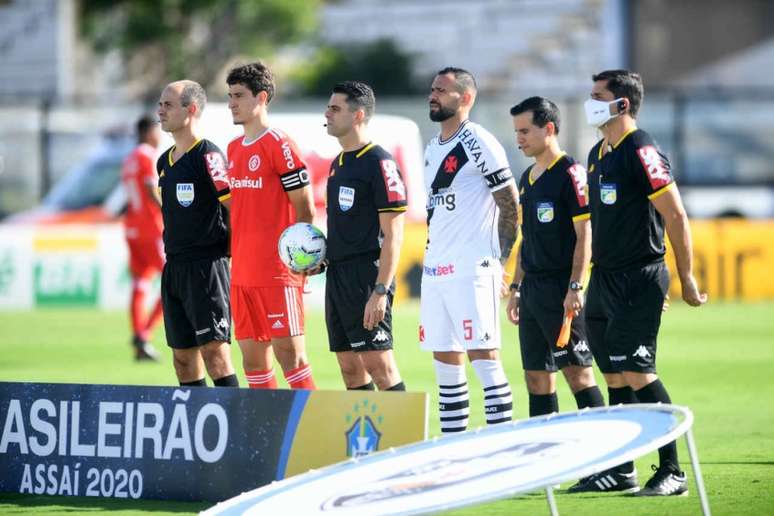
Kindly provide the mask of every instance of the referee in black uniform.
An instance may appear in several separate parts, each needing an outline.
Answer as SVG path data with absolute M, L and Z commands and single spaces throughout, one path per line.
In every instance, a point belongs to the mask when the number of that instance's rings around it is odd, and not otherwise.
M 167 343 L 173 350 L 175 371 L 181 386 L 206 386 L 204 367 L 216 386 L 239 386 L 230 358 L 230 306 L 229 299 L 230 277 L 228 258 L 228 213 L 221 203 L 230 199 L 225 157 L 215 144 L 198 136 L 197 125 L 206 103 L 206 94 L 197 82 L 184 80 L 171 83 L 163 90 L 159 103 L 158 113 L 162 129 L 172 134 L 175 145 L 163 153 L 157 162 L 164 228 L 163 237 L 167 261 L 163 270 L 161 284 L 162 302 Z
M 529 413 L 531 417 L 559 411 L 555 382 L 557 368 L 562 371 L 574 395 L 578 408 L 603 406 L 604 402 L 592 370 L 592 355 L 588 345 L 583 317 L 583 285 L 591 254 L 591 238 L 585 168 L 561 150 L 558 141 L 560 114 L 556 105 L 545 97 L 530 97 L 511 108 L 517 142 L 522 152 L 536 161 L 522 175 L 519 182 L 520 218 L 522 234 L 507 311 L 509 321 L 519 325 L 519 340 L 529 399 Z M 574 314 L 569 342 L 559 347 L 557 341 L 566 314 Z
M 328 220 L 326 293 L 325 310 L 330 350 L 336 353 L 346 389 L 374 390 L 374 382 L 380 390 L 405 390 L 392 352 L 393 344 L 391 310 L 395 286 L 394 281 L 403 237 L 404 213 L 407 207 L 406 189 L 396 162 L 386 150 L 370 141 L 367 135 L 367 125 L 374 111 L 375 100 L 372 88 L 361 82 L 348 81 L 335 86 L 325 113 L 327 132 L 338 139 L 342 147 L 342 153 L 332 161 L 327 186 L 327 214 Z
M 604 138 L 591 149 L 588 160 L 588 176 L 592 231 L 592 270 L 586 310 L 586 317 L 590 343 L 594 357 L 608 384 L 610 406 L 620 403 L 671 403 L 670 396 L 656 373 L 657 340 L 663 305 L 669 284 L 669 274 L 664 263 L 665 246 L 664 231 L 668 235 L 675 255 L 684 301 L 693 307 L 706 303 L 707 296 L 699 292 L 692 270 L 692 242 L 688 220 L 670 170 L 670 163 L 651 136 L 636 126 L 636 118 L 643 96 L 643 83 L 638 74 L 625 70 L 608 70 L 593 76 L 591 98 L 584 104 L 588 123 L 600 129 Z M 672 442 L 659 449 L 659 466 L 654 475 L 637 494 L 648 496 L 679 495 L 687 491 L 686 477 L 679 467 L 676 444 Z M 593 476 L 575 491 L 608 491 L 637 478 L 632 464 L 628 463 L 618 468 Z

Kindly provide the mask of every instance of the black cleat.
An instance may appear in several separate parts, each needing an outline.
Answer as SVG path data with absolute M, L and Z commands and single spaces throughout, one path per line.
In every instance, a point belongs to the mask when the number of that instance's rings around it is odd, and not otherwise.
M 581 479 L 567 490 L 567 494 L 593 492 L 616 492 L 633 493 L 640 490 L 637 478 L 636 469 L 629 473 L 620 472 L 615 468 L 613 468 Z
M 652 464 L 652 468 L 655 472 L 652 478 L 648 480 L 643 489 L 636 493 L 636 496 L 680 496 L 688 494 L 688 489 L 686 476 L 684 472 L 670 469 L 666 467 L 657 467 Z
M 159 361 L 159 354 L 151 344 L 135 336 L 132 343 L 135 351 L 135 361 Z

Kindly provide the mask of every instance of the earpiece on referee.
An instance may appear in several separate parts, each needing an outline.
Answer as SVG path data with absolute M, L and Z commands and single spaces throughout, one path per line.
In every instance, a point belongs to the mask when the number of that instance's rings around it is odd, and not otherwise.
M 627 106 L 627 101 L 624 99 L 622 99 L 617 101 L 617 108 L 619 113 L 620 113 L 626 110 Z

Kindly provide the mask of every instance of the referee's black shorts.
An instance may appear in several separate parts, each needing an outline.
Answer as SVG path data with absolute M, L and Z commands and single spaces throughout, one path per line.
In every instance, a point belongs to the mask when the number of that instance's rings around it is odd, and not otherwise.
M 330 351 L 335 352 L 353 351 L 357 352 L 393 349 L 393 342 L 391 313 L 394 291 L 394 283 L 388 290 L 385 318 L 372 330 L 364 329 L 363 322 L 365 305 L 370 297 L 376 281 L 378 272 L 377 259 L 369 256 L 331 264 L 327 267 L 325 294 L 325 315 Z
M 560 273 L 552 275 L 526 275 L 522 281 L 519 309 L 519 339 L 523 370 L 554 372 L 570 365 L 592 366 L 592 355 L 587 341 L 583 310 L 573 319 L 569 344 L 559 349 L 556 344 L 564 319 L 564 310 L 563 305 L 570 278 L 569 274 Z
M 596 362 L 603 373 L 618 373 L 624 371 L 646 373 L 656 373 L 657 336 L 660 326 L 663 304 L 669 288 L 669 273 L 663 261 L 622 271 L 606 271 L 594 266 L 592 270 L 586 307 L 586 320 L 591 348 Z
M 180 349 L 195 347 L 214 341 L 230 342 L 230 325 L 231 319 L 229 294 L 230 290 L 230 271 L 227 257 L 197 259 L 190 262 L 166 263 L 163 270 L 161 282 L 161 297 L 167 343 L 170 347 Z

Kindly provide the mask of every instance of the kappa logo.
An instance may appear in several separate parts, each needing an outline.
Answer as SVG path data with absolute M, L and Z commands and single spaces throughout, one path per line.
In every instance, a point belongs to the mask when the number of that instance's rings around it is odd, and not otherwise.
M 589 352 L 590 350 L 585 340 L 581 340 L 573 346 L 573 350 L 576 352 Z
M 260 157 L 257 155 L 253 155 L 249 158 L 248 163 L 248 169 L 253 172 L 257 170 L 260 167 L 261 163 Z
M 229 327 L 229 323 L 224 316 L 217 322 L 216 326 L 217 328 L 228 329 Z
M 486 331 L 480 339 L 481 342 L 486 342 L 490 341 L 492 337 L 491 338 L 490 334 L 487 332 Z
M 389 340 L 389 336 L 387 334 L 384 330 L 379 330 L 375 335 L 372 340 L 375 342 L 385 342 Z
M 646 349 L 644 345 L 640 345 L 637 349 L 632 355 L 634 357 L 638 357 L 644 359 L 649 358 L 652 356 L 650 352 Z
M 273 328 L 271 329 L 281 329 L 285 327 L 281 321 L 282 320 L 277 319 L 271 327 Z
M 366 398 L 354 405 L 352 411 L 346 415 L 345 421 L 352 424 L 345 433 L 347 457 L 360 457 L 378 451 L 382 432 L 379 431 L 377 425 L 383 424 L 383 416 L 379 414 L 377 405 Z
M 489 259 L 483 259 L 479 264 L 480 267 L 483 268 L 488 268 L 492 265 L 491 264 Z

